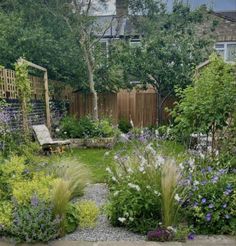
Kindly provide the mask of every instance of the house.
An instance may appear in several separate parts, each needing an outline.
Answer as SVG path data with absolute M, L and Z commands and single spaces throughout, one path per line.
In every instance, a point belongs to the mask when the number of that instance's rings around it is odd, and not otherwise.
M 201 27 L 202 30 L 209 30 L 210 26 L 213 23 L 215 27 L 213 32 L 215 37 L 216 42 L 214 47 L 219 54 L 223 57 L 225 61 L 230 62 L 234 62 L 236 59 L 236 10 L 224 12 L 215 12 L 206 10 L 206 14 L 210 16 L 211 21 L 206 21 Z M 137 33 L 128 17 L 128 5 L 126 0 L 116 0 L 116 14 L 110 15 L 98 16 L 97 21 L 98 26 L 102 26 L 101 30 L 105 28 L 105 33 L 101 32 L 97 35 L 103 35 L 101 41 L 104 46 L 104 49 L 108 50 L 109 43 L 115 39 L 128 39 L 132 46 L 139 45 L 140 41 L 139 38 L 141 34 Z

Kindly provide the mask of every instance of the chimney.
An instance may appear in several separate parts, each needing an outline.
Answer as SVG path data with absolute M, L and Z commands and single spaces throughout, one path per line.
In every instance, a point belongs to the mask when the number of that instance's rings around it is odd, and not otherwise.
M 128 15 L 128 4 L 129 0 L 116 0 L 116 16 L 119 17 L 124 17 Z

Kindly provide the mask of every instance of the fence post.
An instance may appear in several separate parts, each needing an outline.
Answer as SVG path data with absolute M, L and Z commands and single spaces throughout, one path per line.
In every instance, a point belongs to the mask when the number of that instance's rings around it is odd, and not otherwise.
M 46 114 L 46 122 L 47 126 L 50 130 L 51 126 L 50 115 L 49 97 L 48 82 L 48 76 L 47 69 L 44 73 L 44 82 L 45 94 L 45 98 Z

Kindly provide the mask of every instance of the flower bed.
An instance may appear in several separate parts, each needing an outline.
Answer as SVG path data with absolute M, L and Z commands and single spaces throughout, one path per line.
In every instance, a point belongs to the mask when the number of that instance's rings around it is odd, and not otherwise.
M 98 214 L 98 210 L 95 205 L 90 202 L 75 203 L 71 200 L 82 194 L 84 186 L 87 182 L 86 171 L 79 163 L 60 164 L 53 166 L 47 171 L 42 169 L 39 164 L 36 171 L 34 166 L 29 163 L 24 157 L 13 156 L 10 160 L 0 163 L 0 236 L 4 236 L 13 238 L 15 242 L 27 242 L 31 243 L 38 242 L 45 242 L 62 236 L 67 233 L 73 232 L 79 226 L 94 226 L 95 221 Z

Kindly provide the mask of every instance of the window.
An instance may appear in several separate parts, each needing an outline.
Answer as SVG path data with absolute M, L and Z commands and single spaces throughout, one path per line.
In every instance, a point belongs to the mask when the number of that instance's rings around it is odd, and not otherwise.
M 99 42 L 101 42 L 101 51 L 104 56 L 108 58 L 109 54 L 109 50 L 108 45 L 109 45 L 108 40 L 104 39 L 103 39 Z
M 236 42 L 220 42 L 222 43 L 217 43 L 215 44 L 215 48 L 218 53 L 218 54 L 222 56 L 226 62 L 236 62 Z

